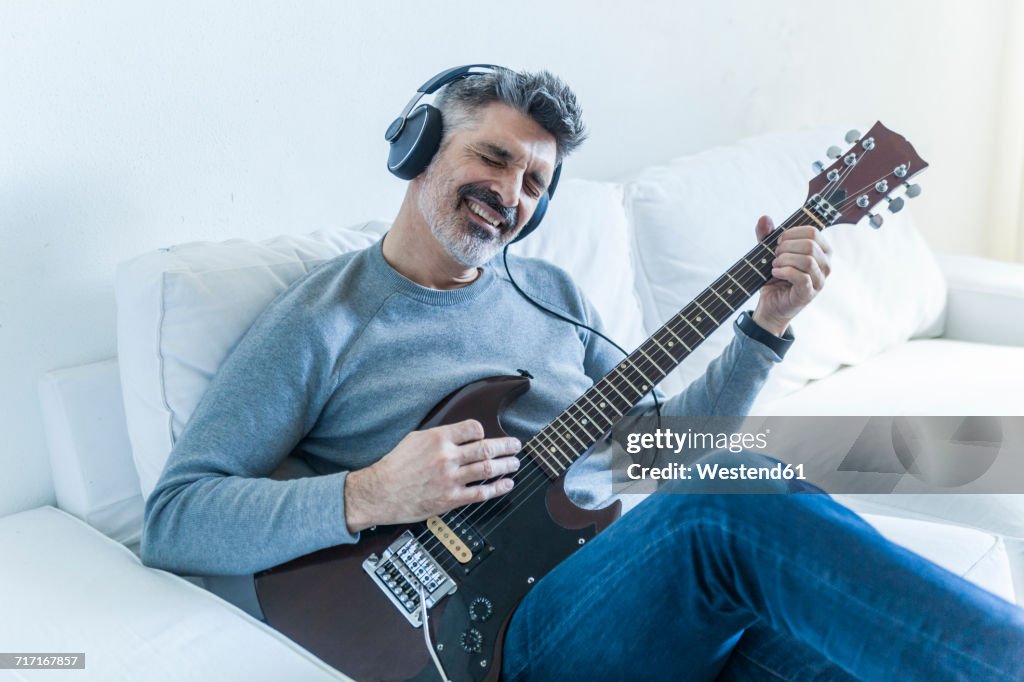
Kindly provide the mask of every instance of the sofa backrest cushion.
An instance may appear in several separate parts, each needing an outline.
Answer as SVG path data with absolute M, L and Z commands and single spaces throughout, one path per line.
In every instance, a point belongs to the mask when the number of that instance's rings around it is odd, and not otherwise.
M 819 130 L 765 135 L 677 159 L 666 165 L 648 168 L 627 184 L 626 203 L 634 231 L 634 246 L 637 256 L 638 285 L 648 329 L 657 328 L 754 246 L 754 225 L 761 214 L 771 215 L 778 224 L 805 202 L 812 161 L 822 156 L 826 147 L 843 139 L 841 131 Z M 832 274 L 820 296 L 792 324 L 797 338 L 784 363 L 775 368 L 761 398 L 766 401 L 791 393 L 812 380 L 823 378 L 843 365 L 854 365 L 913 337 L 939 335 L 945 300 L 945 282 L 936 261 L 915 226 L 909 207 L 894 215 L 884 211 L 885 225 L 877 231 L 861 226 L 837 225 L 822 233 L 834 250 Z M 732 337 L 731 325 L 726 325 L 697 349 L 663 385 L 669 393 L 679 390 L 702 373 Z
M 282 236 L 258 243 L 238 239 L 220 243 L 195 242 L 148 253 L 121 264 L 117 272 L 118 348 L 128 430 L 143 496 L 148 496 L 154 488 L 175 441 L 224 359 L 264 308 L 291 283 L 322 262 L 347 251 L 371 246 L 388 227 L 386 223 L 370 222 L 353 229 L 328 230 L 301 236 Z M 541 229 L 515 248 L 522 255 L 545 257 L 573 274 L 623 346 L 642 338 L 642 317 L 633 287 L 635 279 L 629 254 L 630 239 L 622 198 L 622 187 L 613 183 L 568 180 L 563 182 Z M 519 282 L 528 291 L 530 282 Z
M 118 265 L 116 284 L 118 312 L 118 352 L 129 437 L 143 495 L 148 496 L 156 484 L 174 442 L 223 360 L 264 308 L 289 285 L 317 265 L 348 250 L 367 247 L 379 237 L 373 229 L 326 230 L 303 236 L 282 236 L 258 243 L 237 239 L 219 243 L 193 242 L 148 253 Z

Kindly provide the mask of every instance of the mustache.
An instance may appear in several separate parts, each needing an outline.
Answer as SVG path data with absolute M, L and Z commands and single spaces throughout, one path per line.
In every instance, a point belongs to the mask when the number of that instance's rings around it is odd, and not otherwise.
M 478 203 L 484 204 L 496 212 L 502 219 L 505 225 L 503 231 L 510 231 L 516 229 L 518 218 L 518 207 L 503 207 L 500 195 L 485 186 L 478 184 L 468 184 L 460 187 L 458 191 L 458 199 L 456 207 L 462 204 L 465 199 L 471 198 Z

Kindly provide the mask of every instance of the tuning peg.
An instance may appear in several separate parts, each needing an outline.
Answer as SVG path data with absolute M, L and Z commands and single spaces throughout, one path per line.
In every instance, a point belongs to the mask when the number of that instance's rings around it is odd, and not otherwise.
M 906 187 L 906 195 L 910 198 L 914 198 L 920 195 L 922 191 L 920 185 L 915 184 L 911 185 L 905 183 Z
M 879 229 L 882 225 L 884 221 L 883 217 L 879 214 L 869 213 L 868 214 L 870 218 L 869 222 L 870 226 L 874 229 Z
M 844 138 L 846 142 L 851 144 L 855 142 L 860 139 L 861 135 L 860 131 L 855 129 L 850 129 L 846 134 Z
M 834 146 L 829 147 L 826 154 L 829 158 L 834 159 L 839 158 L 842 154 L 842 150 L 838 146 L 832 145 Z
M 816 174 L 820 174 L 824 169 L 825 165 L 821 162 L 816 160 L 812 164 L 812 169 Z
M 888 203 L 888 208 L 890 212 L 894 214 L 897 213 L 904 208 L 904 201 L 902 197 L 900 197 L 893 199 L 887 197 Z

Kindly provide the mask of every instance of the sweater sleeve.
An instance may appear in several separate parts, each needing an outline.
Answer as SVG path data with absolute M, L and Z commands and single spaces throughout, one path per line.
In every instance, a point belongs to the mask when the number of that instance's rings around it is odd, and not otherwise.
M 764 342 L 757 340 L 737 321 L 733 326 L 735 335 L 719 356 L 709 364 L 705 372 L 682 391 L 668 399 L 663 405 L 662 414 L 669 416 L 716 416 L 741 418 L 746 416 L 765 383 L 772 367 L 782 360 L 781 356 Z M 653 401 L 642 413 L 654 414 Z
M 741 325 L 739 319 L 733 326 L 734 336 L 718 357 L 711 362 L 703 374 L 682 391 L 666 400 L 663 393 L 657 392 L 663 416 L 703 417 L 722 416 L 742 417 L 746 415 L 764 384 L 772 367 L 782 360 L 781 356 L 767 344 L 755 338 L 756 331 L 765 332 L 752 323 Z M 590 333 L 586 340 L 585 372 L 596 382 L 622 360 L 622 353 L 600 337 Z M 634 416 L 655 414 L 654 401 L 649 392 L 630 414 Z M 601 320 L 593 306 L 586 303 L 587 315 L 592 327 L 604 332 Z M 792 336 L 787 332 L 786 342 L 792 342 Z
M 146 503 L 141 558 L 146 565 L 185 574 L 226 575 L 253 573 L 324 547 L 359 541 L 348 531 L 344 514 L 344 489 L 347 472 L 284 481 L 267 478 L 314 425 L 331 391 L 333 360 L 322 333 L 302 306 L 272 304 L 231 352 L 210 385 L 173 448 L 164 471 Z

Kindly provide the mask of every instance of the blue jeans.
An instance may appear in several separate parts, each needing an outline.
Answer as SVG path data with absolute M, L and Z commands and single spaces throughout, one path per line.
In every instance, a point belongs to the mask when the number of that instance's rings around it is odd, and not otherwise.
M 700 494 L 736 483 L 673 482 L 675 492 L 698 490 L 702 493 L 652 495 L 538 582 L 516 611 L 507 634 L 502 679 L 508 682 L 635 680 L 1024 680 L 1024 611 L 882 537 L 862 519 L 824 494 Z M 754 453 L 716 453 L 707 457 L 727 465 L 775 462 Z M 777 482 L 749 482 L 751 492 L 807 492 L 819 489 Z

